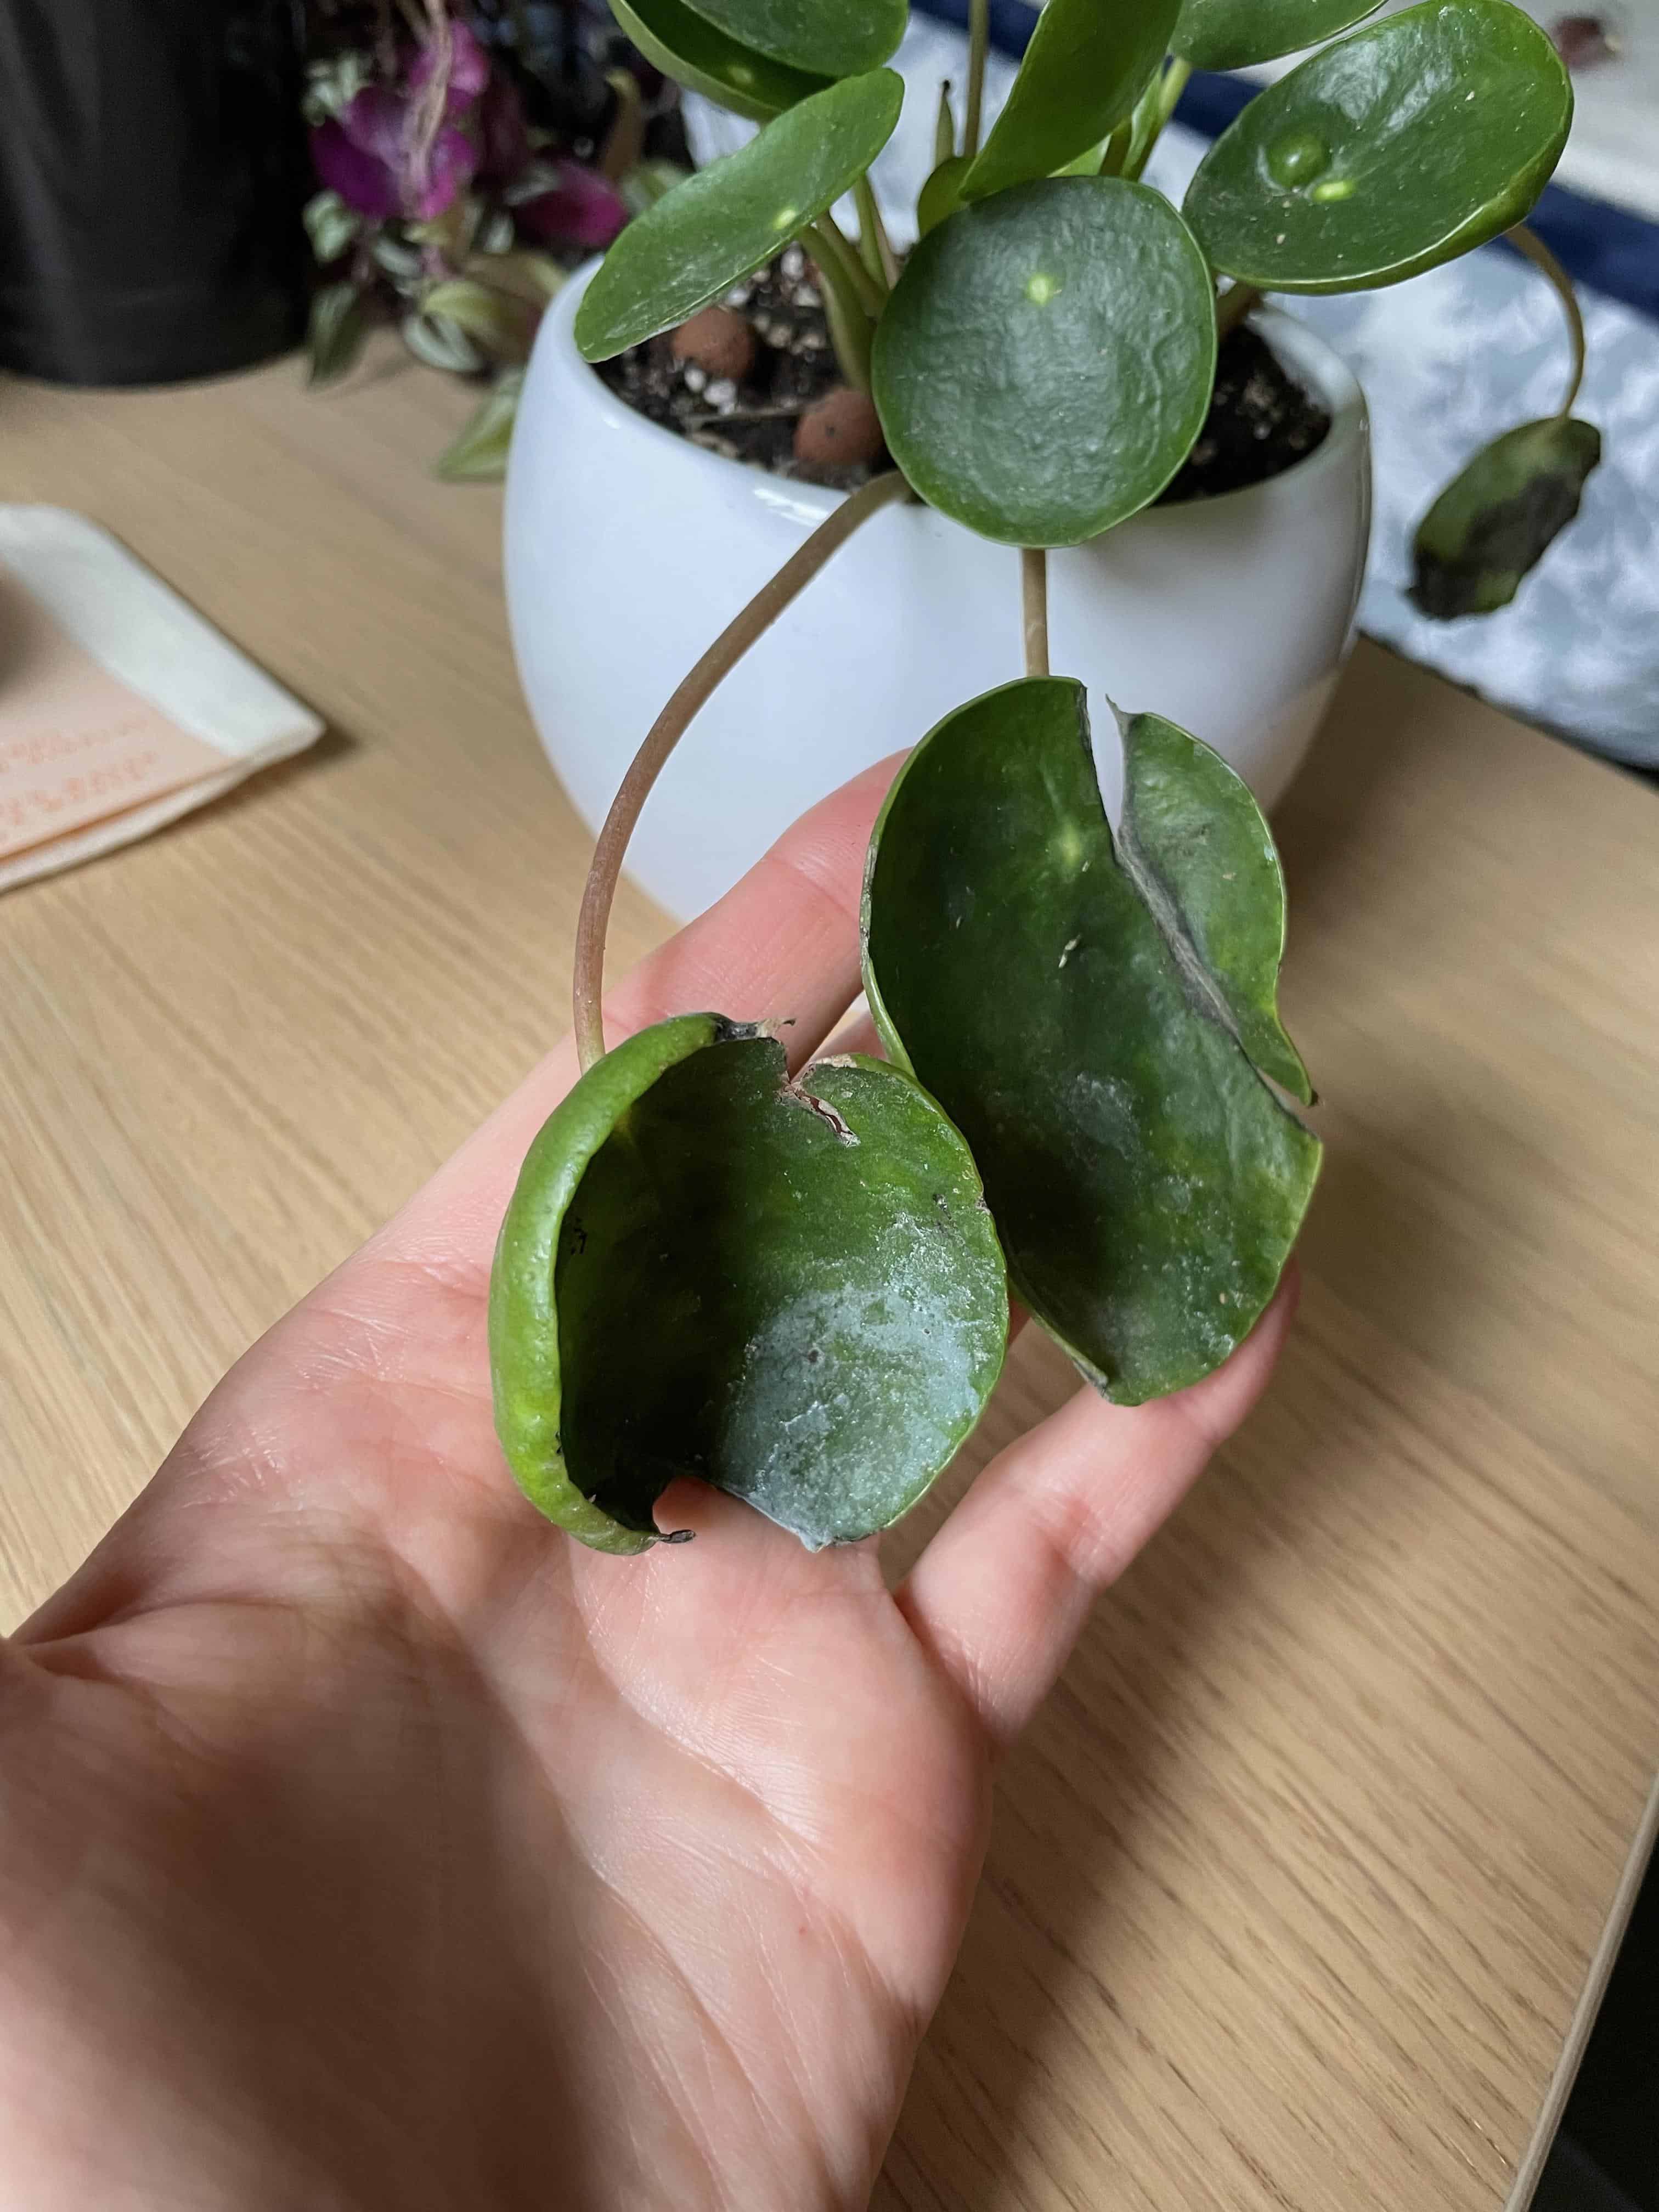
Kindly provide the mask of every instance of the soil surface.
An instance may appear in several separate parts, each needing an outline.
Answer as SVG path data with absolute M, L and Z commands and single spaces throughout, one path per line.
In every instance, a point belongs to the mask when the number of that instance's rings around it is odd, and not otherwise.
M 841 384 L 815 270 L 799 247 L 790 247 L 778 260 L 724 295 L 724 304 L 745 316 L 757 339 L 752 367 L 741 380 L 710 376 L 695 362 L 675 360 L 671 333 L 665 333 L 598 366 L 598 373 L 627 404 L 702 447 L 784 477 L 806 479 L 850 491 L 891 464 L 884 451 L 871 465 L 811 467 L 794 458 L 795 426 L 801 414 Z
M 869 465 L 811 466 L 794 456 L 794 431 L 799 416 L 841 382 L 815 270 L 799 247 L 791 247 L 775 262 L 726 293 L 724 303 L 746 318 L 757 338 L 752 366 L 741 380 L 712 377 L 696 363 L 675 359 L 672 335 L 665 333 L 599 365 L 597 372 L 628 405 L 699 446 L 777 474 L 851 490 L 892 464 L 884 451 Z M 1194 448 L 1159 504 L 1209 497 L 1264 480 L 1292 465 L 1318 447 L 1329 428 L 1328 413 L 1279 362 L 1263 340 L 1245 325 L 1222 340 L 1211 410 Z
M 1209 497 L 1266 480 L 1285 471 L 1317 447 L 1330 428 L 1329 413 L 1280 364 L 1263 339 L 1243 324 L 1220 342 L 1215 386 L 1206 422 L 1184 464 L 1158 502 L 1170 504 Z

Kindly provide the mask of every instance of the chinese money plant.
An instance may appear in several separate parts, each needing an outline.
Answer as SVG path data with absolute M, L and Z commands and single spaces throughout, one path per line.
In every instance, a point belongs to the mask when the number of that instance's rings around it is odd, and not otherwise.
M 664 70 L 764 124 L 751 144 L 680 184 L 622 232 L 580 302 L 576 343 L 596 362 L 686 319 L 797 240 L 822 274 L 844 374 L 871 393 L 896 467 L 838 507 L 692 670 L 646 739 L 602 831 L 579 927 L 574 1000 L 583 1075 L 532 1146 L 502 1228 L 490 1303 L 497 1424 L 511 1468 L 534 1503 L 591 1546 L 629 1553 L 660 1540 L 652 1508 L 671 1479 L 690 1473 L 747 1500 L 815 1547 L 883 1528 L 923 1492 L 975 1424 L 1000 1369 L 1011 1291 L 1103 1394 L 1131 1404 L 1193 1382 L 1229 1356 L 1272 1297 L 1310 1197 L 1321 1149 L 1299 1114 L 1314 1093 L 1275 1007 L 1285 908 L 1278 854 L 1250 792 L 1214 752 L 1151 710 L 1115 714 L 1125 793 L 1115 827 L 1103 809 L 1084 687 L 1048 666 L 1045 553 L 1107 532 L 1153 501 L 1185 460 L 1208 409 L 1218 334 L 1264 290 L 1324 292 L 1390 285 L 1515 227 L 1562 151 L 1572 101 L 1551 43 L 1509 0 L 1432 0 L 1360 28 L 1365 0 L 1048 0 L 1003 113 L 980 142 L 981 13 L 961 139 L 945 102 L 916 246 L 898 268 L 879 233 L 867 172 L 896 123 L 903 87 L 883 64 L 902 33 L 905 0 L 612 0 L 629 37 Z M 911 497 L 1010 549 L 1024 617 L 1024 671 L 920 735 L 872 836 L 862 917 L 864 982 L 887 1059 L 832 1058 L 792 1077 L 777 1034 L 708 1013 L 677 1017 L 605 1050 L 598 1000 L 605 921 L 629 832 L 663 760 L 721 675 L 849 535 L 884 505 Z M 1435 527 L 1436 589 L 1492 599 L 1492 562 L 1528 566 L 1594 454 L 1566 414 L 1486 456 L 1486 474 Z M 1258 62 L 1324 40 L 1217 139 L 1178 210 L 1139 178 L 1189 69 Z M 856 242 L 833 211 L 849 193 L 864 216 Z

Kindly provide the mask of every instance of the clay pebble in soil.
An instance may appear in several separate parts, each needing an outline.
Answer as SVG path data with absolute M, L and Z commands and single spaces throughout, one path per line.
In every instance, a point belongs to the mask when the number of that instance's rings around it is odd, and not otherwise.
M 834 465 L 868 465 L 883 449 L 883 434 L 874 404 L 867 394 L 843 386 L 811 406 L 797 419 L 793 436 L 794 456 L 808 469 L 817 470 Z
M 751 370 L 757 349 L 756 334 L 745 317 L 733 309 L 717 305 L 704 308 L 670 334 L 670 350 L 676 362 L 694 364 L 713 379 L 740 382 Z
M 881 447 L 866 461 L 802 459 L 796 449 L 796 427 L 810 410 L 844 384 L 828 331 L 817 270 L 799 247 L 792 246 L 769 266 L 732 289 L 717 305 L 720 313 L 744 324 L 753 342 L 752 356 L 740 374 L 690 356 L 688 343 L 702 357 L 704 343 L 693 328 L 712 312 L 705 309 L 677 332 L 653 338 L 598 367 L 601 378 L 630 407 L 706 449 L 764 468 L 770 473 L 851 491 L 889 463 Z

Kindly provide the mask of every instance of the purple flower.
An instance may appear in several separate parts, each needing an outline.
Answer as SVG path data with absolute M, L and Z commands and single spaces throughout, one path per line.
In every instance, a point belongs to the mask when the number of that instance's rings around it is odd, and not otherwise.
M 515 211 L 520 227 L 550 242 L 560 242 L 598 251 L 608 246 L 629 218 L 627 207 L 615 186 L 599 173 L 566 158 L 555 162 L 560 181 L 553 189 L 519 205 Z

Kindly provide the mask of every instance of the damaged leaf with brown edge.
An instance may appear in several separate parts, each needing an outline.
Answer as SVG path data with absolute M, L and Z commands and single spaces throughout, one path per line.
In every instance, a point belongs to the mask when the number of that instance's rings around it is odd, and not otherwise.
M 1283 882 L 1270 835 L 1249 791 L 1215 753 L 1158 716 L 1122 720 L 1126 794 L 1121 836 L 1115 843 L 1099 794 L 1083 686 L 1067 678 L 1036 677 L 984 695 L 945 720 L 918 745 L 893 787 L 870 845 L 864 912 L 865 982 L 878 1026 L 896 1061 L 912 1069 L 966 1137 L 983 1178 L 1017 1295 L 1107 1396 L 1130 1404 L 1188 1385 L 1218 1365 L 1249 1331 L 1277 1286 L 1315 1185 L 1322 1147 L 1271 1085 L 1310 1103 L 1307 1073 L 1278 1018 L 1275 994 L 1285 923 Z
M 815 1548 L 874 1534 L 916 1502 L 973 1427 L 1001 1369 L 1008 1321 L 1005 1269 L 978 1175 L 962 1136 L 910 1077 L 875 1060 L 823 1061 L 792 1083 L 781 1047 L 770 1034 L 702 1013 L 659 1023 L 610 1051 L 581 1078 L 534 1140 L 504 1220 L 490 1285 L 489 1337 L 497 1429 L 515 1479 L 540 1510 L 594 1549 L 634 1553 L 659 1540 L 652 1507 L 671 1480 L 689 1474 L 738 1497 Z
M 1512 428 L 1480 451 L 1441 493 L 1419 523 L 1413 541 L 1414 578 L 1409 596 L 1422 612 L 1438 620 L 1491 612 L 1510 604 L 1522 581 L 1578 511 L 1584 483 L 1601 460 L 1602 441 L 1594 424 L 1559 415 Z

